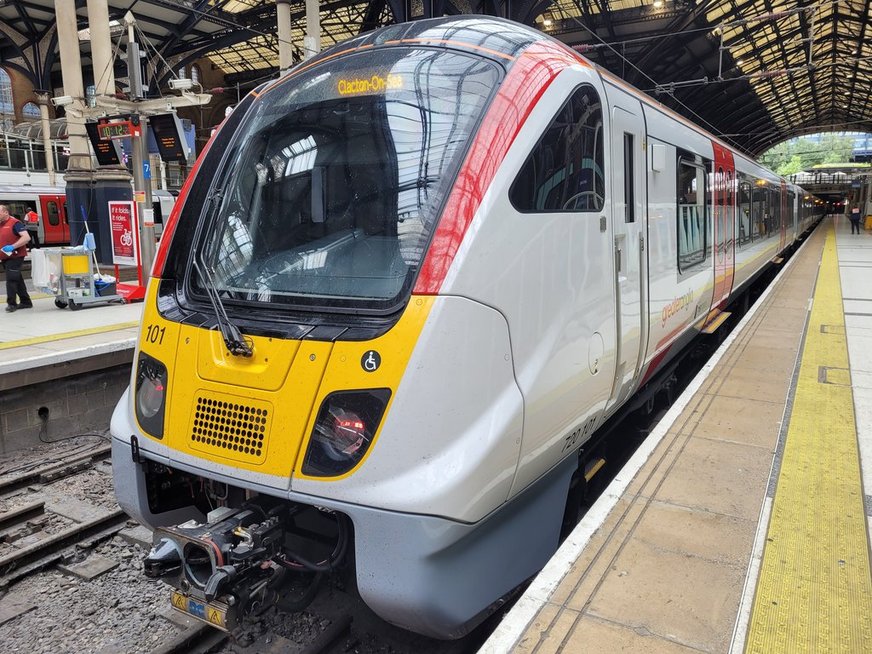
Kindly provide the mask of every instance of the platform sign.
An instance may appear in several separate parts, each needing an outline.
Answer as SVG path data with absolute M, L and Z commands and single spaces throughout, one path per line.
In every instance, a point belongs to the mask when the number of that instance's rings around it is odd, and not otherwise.
M 128 120 L 123 120 L 119 121 L 98 121 L 97 126 L 97 132 L 100 138 L 104 140 L 124 139 L 139 135 L 139 126 Z
M 113 140 L 102 140 L 98 132 L 98 127 L 97 123 L 91 122 L 86 122 L 85 125 L 88 136 L 94 150 L 98 164 L 102 166 L 113 165 L 120 165 L 122 156 L 119 148 L 118 142 Z
M 110 201 L 108 204 L 112 242 L 113 264 L 137 266 L 138 262 L 137 251 L 137 224 L 134 206 L 134 202 L 118 201 Z
M 168 162 L 177 161 L 183 163 L 187 162 L 189 152 L 187 143 L 181 122 L 175 113 L 153 115 L 149 119 L 149 125 L 154 135 L 158 150 L 162 159 Z

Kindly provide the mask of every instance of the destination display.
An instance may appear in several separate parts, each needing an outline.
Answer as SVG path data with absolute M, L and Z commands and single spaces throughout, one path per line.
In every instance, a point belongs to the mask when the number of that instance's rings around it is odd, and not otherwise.
M 187 162 L 189 150 L 180 120 L 175 113 L 150 116 L 149 125 L 153 133 L 161 158 L 165 161 L 177 161 L 183 163 Z
M 121 155 L 118 143 L 113 140 L 105 140 L 101 139 L 98 129 L 98 124 L 93 122 L 86 122 L 85 126 L 99 165 L 103 166 L 112 165 L 119 165 L 121 162 Z

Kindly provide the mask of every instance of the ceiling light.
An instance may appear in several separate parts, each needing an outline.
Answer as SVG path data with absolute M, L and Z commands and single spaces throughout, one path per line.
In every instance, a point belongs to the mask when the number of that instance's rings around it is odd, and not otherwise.
M 657 9 L 662 8 L 664 4 L 663 0 L 654 0 L 653 5 L 654 8 Z
M 553 23 L 551 19 L 547 19 L 547 18 L 543 20 L 543 26 L 548 27 L 552 26 Z

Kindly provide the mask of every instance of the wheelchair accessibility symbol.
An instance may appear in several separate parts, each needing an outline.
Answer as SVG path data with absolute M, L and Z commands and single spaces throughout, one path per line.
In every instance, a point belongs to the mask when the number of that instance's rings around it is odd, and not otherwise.
M 378 352 L 374 350 L 370 350 L 365 353 L 361 359 L 362 368 L 367 372 L 373 372 L 377 370 L 381 363 L 381 358 Z

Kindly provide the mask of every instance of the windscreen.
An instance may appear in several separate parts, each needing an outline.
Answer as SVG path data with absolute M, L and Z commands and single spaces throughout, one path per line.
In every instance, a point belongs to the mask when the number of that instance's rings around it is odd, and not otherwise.
M 459 53 L 431 49 L 384 48 L 364 54 L 352 55 L 317 66 L 269 90 L 255 103 L 235 139 L 211 196 L 218 209 L 198 245 L 200 259 L 211 271 L 217 291 L 226 299 L 277 304 L 389 308 L 404 300 L 473 131 L 501 77 L 500 69 L 489 61 Z

